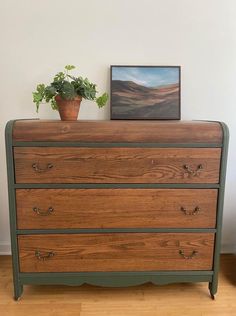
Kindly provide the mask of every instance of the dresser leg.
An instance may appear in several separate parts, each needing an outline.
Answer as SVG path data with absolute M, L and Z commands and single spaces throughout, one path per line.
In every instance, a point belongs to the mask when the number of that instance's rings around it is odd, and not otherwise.
M 19 284 L 15 284 L 14 287 L 14 299 L 15 301 L 19 301 L 22 295 L 23 291 L 23 285 Z
M 213 301 L 214 299 L 215 301 L 215 295 L 217 291 L 217 284 L 214 283 L 216 282 L 211 282 L 213 283 L 209 283 L 209 287 L 210 295 Z

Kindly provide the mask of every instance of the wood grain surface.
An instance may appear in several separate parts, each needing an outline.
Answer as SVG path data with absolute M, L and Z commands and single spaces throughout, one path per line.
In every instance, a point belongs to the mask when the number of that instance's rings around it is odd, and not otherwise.
M 17 215 L 18 229 L 38 229 L 73 228 L 132 228 L 141 227 L 158 228 L 162 227 L 175 228 L 214 228 L 216 219 L 217 190 L 213 189 L 16 189 Z M 199 207 L 199 212 L 194 210 Z M 51 213 L 50 208 L 54 210 Z
M 22 272 L 62 272 L 93 271 L 135 271 L 168 270 L 212 270 L 212 263 L 214 239 L 214 234 L 206 233 L 108 233 L 106 234 L 71 234 L 37 235 L 18 235 L 20 270 Z M 55 255 L 45 260 L 39 260 L 35 255 L 35 251 L 39 251 L 42 255 L 46 256 L 50 251 Z M 185 259 L 179 253 L 180 249 L 187 256 L 191 256 L 194 250 L 198 253 L 191 259 Z
M 14 141 L 63 141 L 94 142 L 143 142 L 176 143 L 222 143 L 222 130 L 220 124 L 215 122 L 199 121 L 123 121 L 85 121 L 81 120 L 74 122 L 70 122 L 39 120 L 19 120 L 14 123 L 13 138 Z
M 82 148 L 70 147 L 66 148 L 58 147 L 53 148 L 47 147 L 15 147 L 14 150 L 16 183 L 219 183 L 219 173 L 221 150 L 220 148 Z M 194 175 L 185 168 L 186 164 L 189 170 L 195 172 L 200 164 L 203 167 Z

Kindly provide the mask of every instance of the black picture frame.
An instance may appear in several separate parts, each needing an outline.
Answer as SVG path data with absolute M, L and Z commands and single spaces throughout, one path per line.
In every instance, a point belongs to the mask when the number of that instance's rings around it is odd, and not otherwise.
M 162 66 L 126 65 L 110 65 L 110 95 L 111 101 L 110 116 L 112 120 L 180 120 L 181 116 L 181 66 Z

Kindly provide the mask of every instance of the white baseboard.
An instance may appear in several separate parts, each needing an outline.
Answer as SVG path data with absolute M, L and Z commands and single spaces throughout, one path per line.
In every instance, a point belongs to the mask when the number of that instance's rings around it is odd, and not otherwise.
M 222 244 L 221 249 L 221 253 L 226 254 L 233 253 L 231 254 L 236 254 L 236 245 L 234 244 Z
M 10 255 L 11 253 L 11 247 L 9 243 L 0 243 L 0 255 Z
M 233 253 L 236 254 L 236 245 L 234 244 L 223 244 L 221 248 L 221 253 L 225 254 L 229 253 Z M 11 255 L 11 247 L 9 243 L 0 243 L 0 255 Z

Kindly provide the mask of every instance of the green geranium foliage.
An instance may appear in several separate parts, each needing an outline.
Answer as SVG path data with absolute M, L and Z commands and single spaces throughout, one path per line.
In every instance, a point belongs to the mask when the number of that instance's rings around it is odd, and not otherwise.
M 52 82 L 47 86 L 44 84 L 38 84 L 35 91 L 33 93 L 33 101 L 36 105 L 36 112 L 38 112 L 40 104 L 44 102 L 50 103 L 53 110 L 58 110 L 55 98 L 58 94 L 61 97 L 66 100 L 73 100 L 77 96 L 81 96 L 82 98 L 96 102 L 99 108 L 105 106 L 108 100 L 108 94 L 104 93 L 98 97 L 97 96 L 96 84 L 90 82 L 87 78 L 71 76 L 70 71 L 76 68 L 72 65 L 66 65 L 63 72 L 58 72 L 54 77 Z

